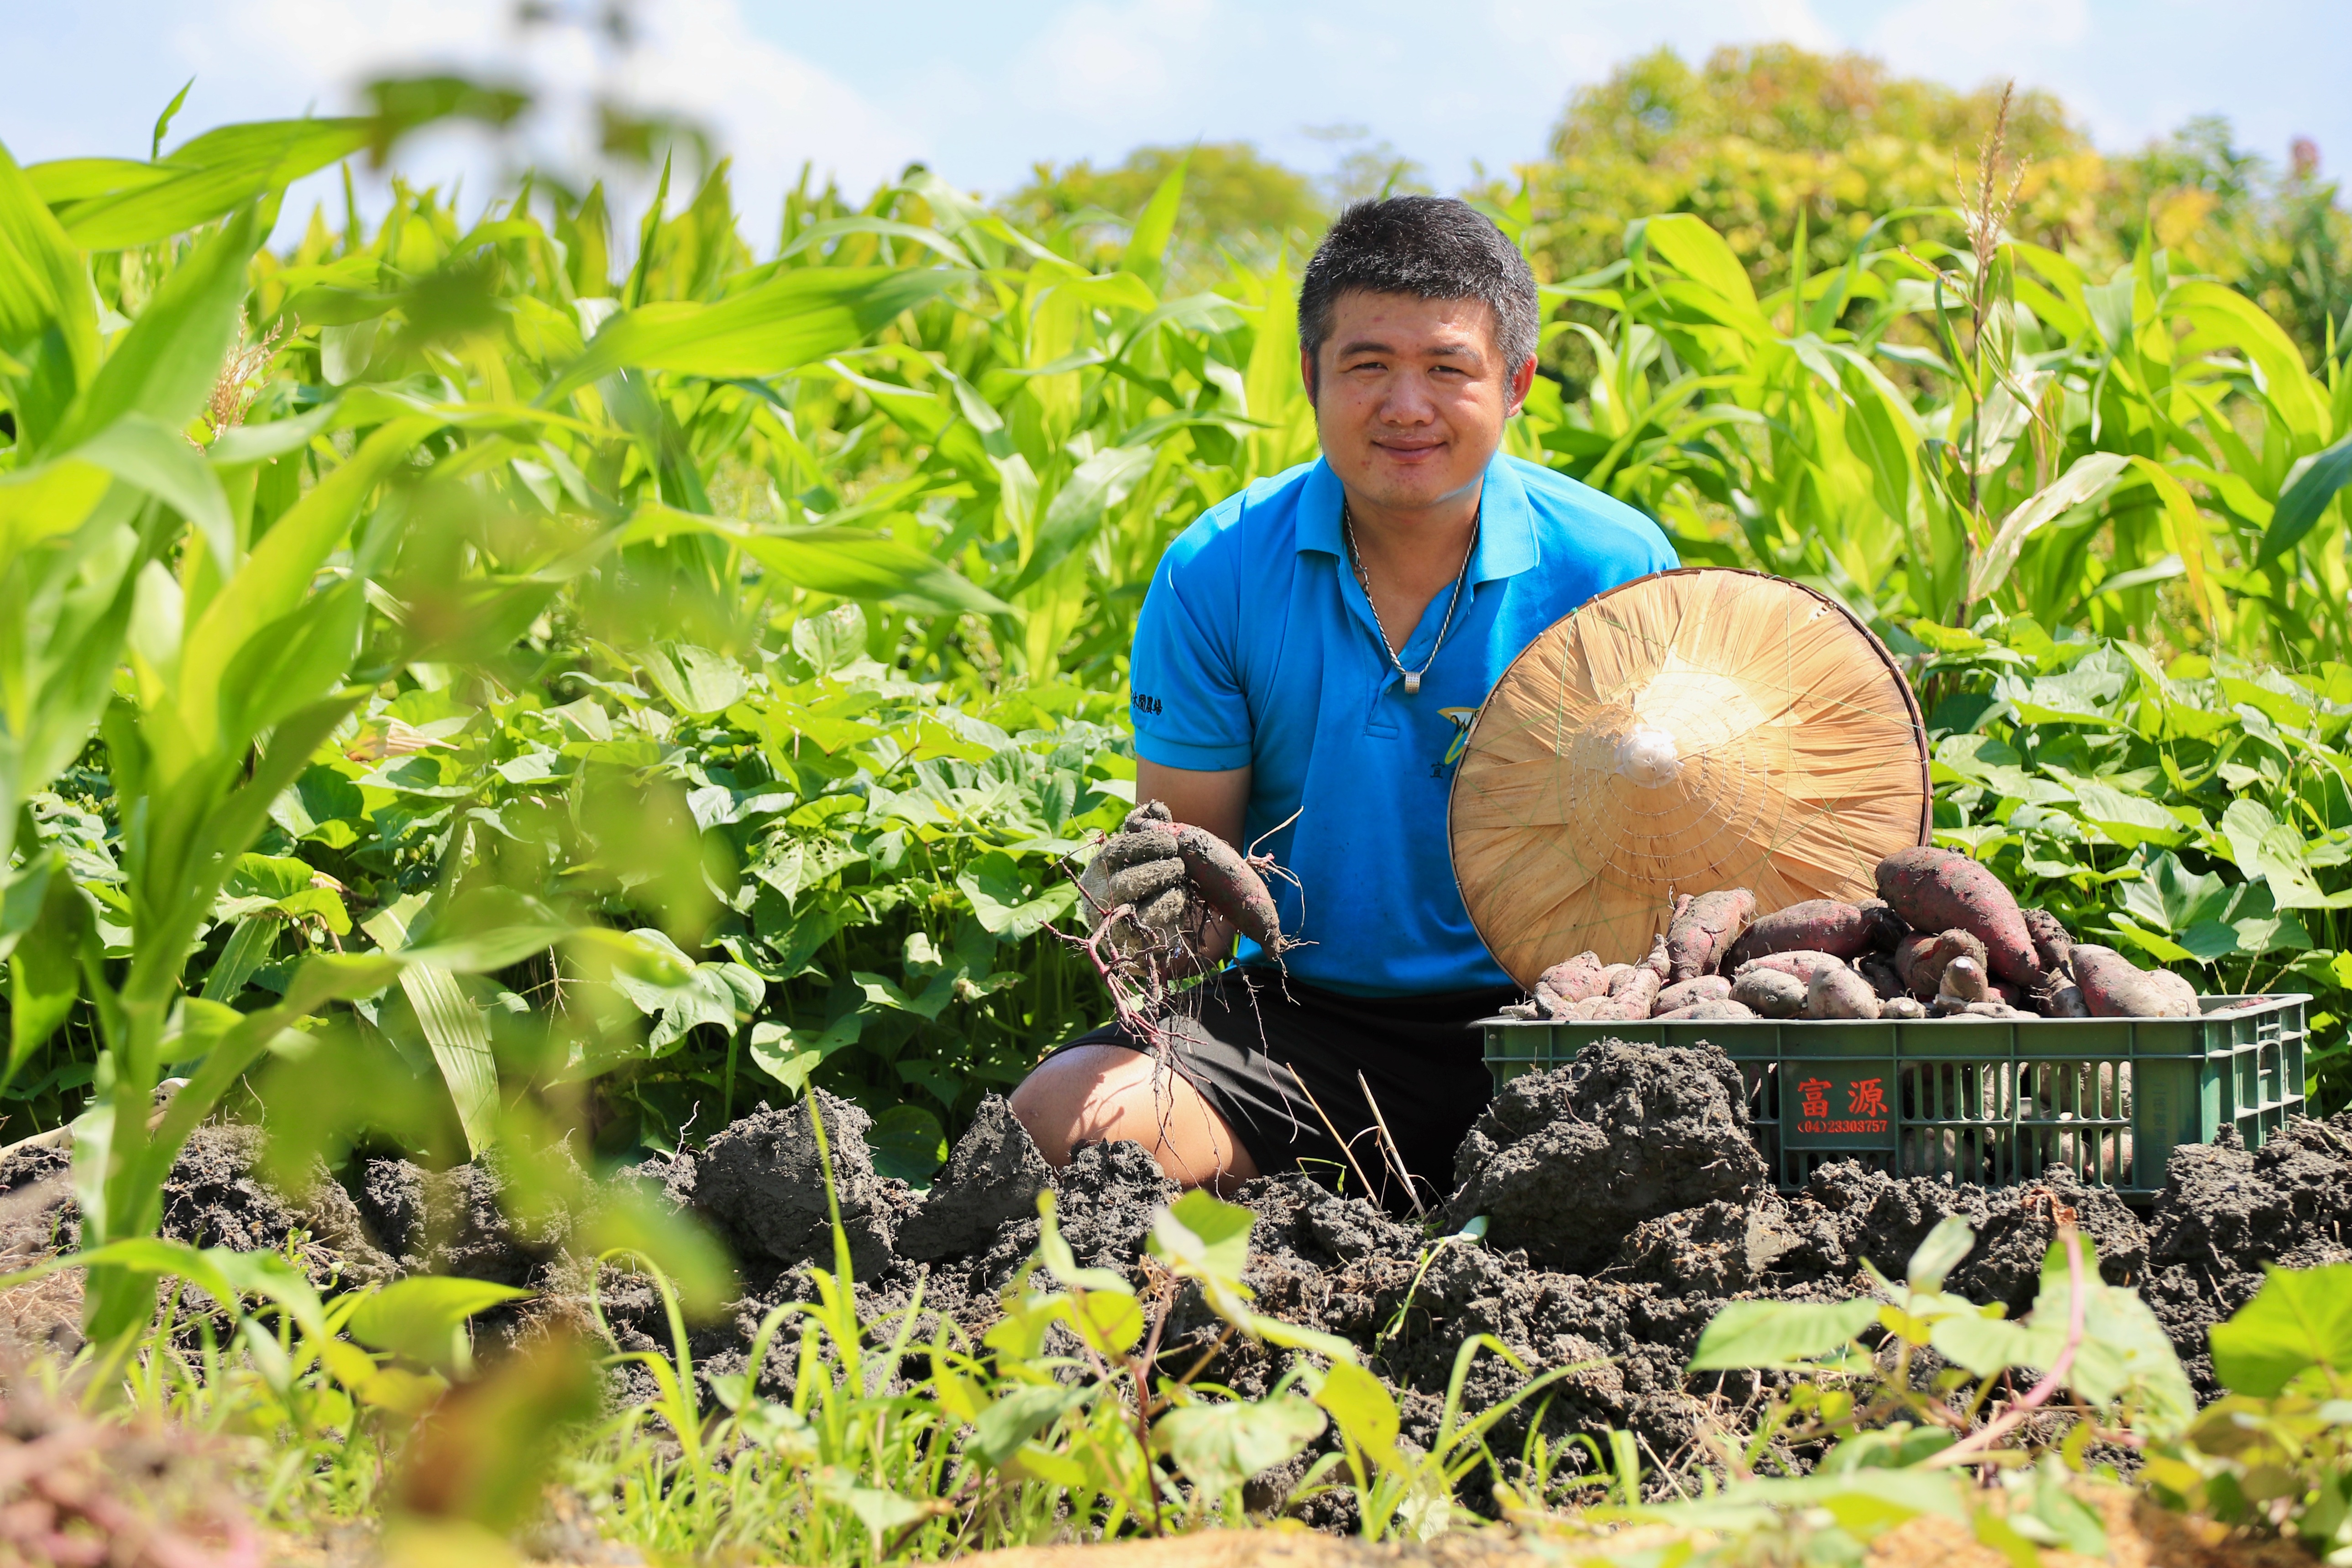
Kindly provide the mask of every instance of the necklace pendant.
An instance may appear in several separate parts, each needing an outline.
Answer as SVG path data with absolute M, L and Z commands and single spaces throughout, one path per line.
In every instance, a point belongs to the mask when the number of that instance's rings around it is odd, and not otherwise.
M 1422 678 L 1420 672 L 1403 671 L 1404 691 L 1407 696 L 1417 695 L 1420 689 Z

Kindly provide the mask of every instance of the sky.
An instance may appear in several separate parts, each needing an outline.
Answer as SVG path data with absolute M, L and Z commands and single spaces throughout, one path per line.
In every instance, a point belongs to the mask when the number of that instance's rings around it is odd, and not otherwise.
M 2342 63 L 2352 57 L 2352 0 L 627 0 L 635 42 L 617 49 L 594 21 L 614 0 L 535 0 L 555 21 L 525 28 L 506 0 L 0 0 L 8 68 L 0 98 L 0 139 L 20 163 L 72 155 L 147 156 L 155 114 L 191 76 L 195 84 L 166 144 L 227 121 L 346 111 L 369 76 L 450 67 L 534 86 L 544 108 L 509 142 L 453 132 L 417 139 L 400 157 L 411 174 L 487 190 L 525 159 L 578 173 L 592 167 L 583 105 L 596 89 L 703 122 L 734 161 L 740 211 L 769 214 L 804 161 L 859 194 L 919 159 L 961 185 L 995 195 L 1019 185 L 1038 160 L 1114 162 L 1139 143 L 1245 140 L 1296 167 L 1320 173 L 1348 149 L 1339 126 L 1419 162 L 1442 189 L 1539 157 L 1568 95 L 1631 57 L 1665 44 L 1696 62 L 1718 45 L 1784 40 L 1819 50 L 1862 49 L 1908 73 L 1968 88 L 2005 79 L 2056 91 L 2103 148 L 2133 148 L 2200 113 L 2227 116 L 2241 144 L 2284 163 L 2291 137 L 2315 140 L 2328 174 L 2352 169 L 2352 94 L 2342 90 Z

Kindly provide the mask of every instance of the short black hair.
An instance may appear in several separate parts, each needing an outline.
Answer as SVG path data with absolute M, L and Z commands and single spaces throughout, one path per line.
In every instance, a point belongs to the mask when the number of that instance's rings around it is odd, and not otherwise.
M 1336 304 L 1342 293 L 1357 290 L 1437 299 L 1478 299 L 1486 303 L 1495 314 L 1496 344 L 1512 376 L 1536 354 L 1540 312 L 1536 280 L 1525 258 L 1487 216 L 1459 198 L 1415 195 L 1361 202 L 1348 206 L 1322 240 L 1304 271 L 1297 312 L 1300 345 L 1312 365 L 1331 332 Z

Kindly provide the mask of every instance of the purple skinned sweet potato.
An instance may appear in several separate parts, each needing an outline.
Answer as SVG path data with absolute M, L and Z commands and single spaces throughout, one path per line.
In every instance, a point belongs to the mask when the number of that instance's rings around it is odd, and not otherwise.
M 1984 944 L 1988 972 L 1994 977 L 2029 986 L 2042 979 L 2042 964 L 2016 900 L 1991 871 L 1964 854 L 1925 845 L 1901 850 L 1881 861 L 1876 870 L 1877 891 L 1897 916 L 1917 931 L 1967 931 Z
M 1816 951 L 1852 960 L 1869 949 L 1876 931 L 1876 922 L 1856 905 L 1832 900 L 1814 900 L 1789 906 L 1758 917 L 1732 945 L 1723 963 L 1735 971 L 1748 959 L 1780 952 Z
M 2064 969 L 2074 943 L 2073 938 L 2060 921 L 2046 910 L 2034 908 L 2021 910 L 2021 916 L 2044 973 L 2049 974 Z
M 2116 951 L 2094 944 L 2076 943 L 2069 958 L 2090 1015 L 2095 1017 L 2144 1017 L 2196 1016 L 2199 1009 L 2193 988 L 2178 975 L 2143 971 Z

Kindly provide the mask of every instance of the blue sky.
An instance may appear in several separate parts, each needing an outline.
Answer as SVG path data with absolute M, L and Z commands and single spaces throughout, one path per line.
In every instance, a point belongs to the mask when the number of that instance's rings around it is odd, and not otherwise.
M 2341 82 L 2352 48 L 2352 0 L 1021 0 L 814 5 L 773 0 L 637 0 L 641 46 L 619 57 L 577 24 L 518 35 L 506 0 L 0 0 L 7 61 L 0 137 L 21 161 L 88 153 L 144 156 L 154 113 L 191 74 L 197 79 L 173 138 L 228 120 L 341 110 L 369 73 L 449 64 L 536 83 L 551 105 L 520 151 L 460 135 L 425 140 L 406 155 L 415 173 L 485 189 L 517 157 L 587 167 L 579 103 L 593 82 L 705 121 L 735 158 L 745 210 L 763 214 L 803 159 L 862 189 L 919 157 L 963 185 L 995 193 L 1018 184 L 1034 160 L 1114 159 L 1139 142 L 1244 139 L 1310 171 L 1329 165 L 1338 151 L 1308 129 L 1350 124 L 1423 163 L 1442 186 L 1538 156 L 1568 94 L 1632 55 L 1667 43 L 1695 60 L 1717 44 L 1787 39 L 1817 48 L 1864 48 L 1902 70 L 1969 86 L 2007 77 L 2058 91 L 2104 147 L 2131 147 L 2197 113 L 2226 114 L 2242 143 L 2283 162 L 2290 137 L 2313 137 L 2331 174 L 2352 168 L 2352 98 Z

